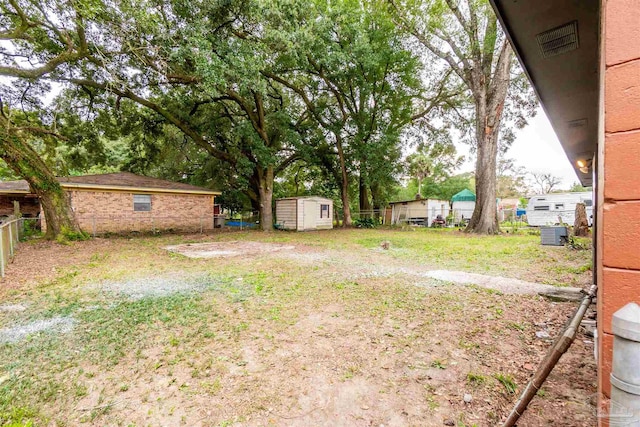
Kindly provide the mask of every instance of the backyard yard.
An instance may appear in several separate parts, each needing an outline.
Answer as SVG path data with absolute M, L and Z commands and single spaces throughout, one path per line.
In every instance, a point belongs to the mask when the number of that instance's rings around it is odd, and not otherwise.
M 591 250 L 539 246 L 539 235 L 509 235 L 478 237 L 451 230 L 366 230 L 352 229 L 305 233 L 228 232 L 209 235 L 171 235 L 129 238 L 101 238 L 64 245 L 34 240 L 21 244 L 0 285 L 0 426 L 17 425 L 202 426 L 494 426 L 507 415 L 521 390 L 577 304 L 573 302 L 554 302 L 537 294 L 550 286 L 587 288 L 591 281 Z M 581 332 L 521 419 L 520 426 L 594 426 L 596 377 L 592 339 Z M 465 276 L 461 272 L 486 275 Z

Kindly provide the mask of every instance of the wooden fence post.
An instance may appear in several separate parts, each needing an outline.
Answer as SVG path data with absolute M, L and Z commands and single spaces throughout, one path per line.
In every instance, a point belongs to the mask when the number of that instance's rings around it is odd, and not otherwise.
M 13 243 L 13 239 L 12 224 L 10 223 L 8 224 L 9 234 L 9 256 L 13 256 L 14 252 Z
M 5 272 L 4 241 L 4 227 L 0 227 L 0 276 L 4 278 Z

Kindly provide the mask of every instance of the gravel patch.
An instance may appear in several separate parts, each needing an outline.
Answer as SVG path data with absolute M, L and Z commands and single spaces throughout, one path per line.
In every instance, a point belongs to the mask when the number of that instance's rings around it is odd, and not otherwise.
M 280 257 L 308 264 L 317 264 L 327 262 L 333 262 L 335 261 L 330 255 L 319 252 L 283 252 L 276 254 Z
M 15 326 L 10 328 L 5 328 L 0 330 L 0 343 L 14 343 L 23 340 L 32 334 L 41 332 L 62 333 L 69 333 L 73 328 L 75 321 L 72 317 L 54 317 L 54 318 L 39 320 L 31 322 L 27 324 Z
M 21 304 L 3 304 L 5 305 L 0 305 L 0 312 L 21 312 L 26 311 L 27 307 Z
M 442 270 L 433 270 L 422 274 L 424 276 L 439 280 L 461 284 L 473 284 L 478 286 L 495 290 L 508 294 L 535 294 L 553 291 L 556 287 L 548 285 L 525 281 L 517 279 L 497 276 L 491 276 L 479 274 L 456 271 Z
M 190 258 L 218 258 L 240 256 L 254 256 L 263 253 L 271 253 L 281 251 L 293 250 L 296 246 L 262 242 L 240 241 L 232 241 L 228 242 L 191 243 L 164 247 L 168 251 L 181 254 Z
M 173 276 L 164 276 L 129 279 L 124 281 L 114 282 L 106 282 L 101 285 L 102 289 L 107 292 L 117 294 L 136 300 L 148 297 L 154 298 L 163 297 L 175 294 L 201 292 L 220 282 L 208 275 L 191 276 L 175 275 Z

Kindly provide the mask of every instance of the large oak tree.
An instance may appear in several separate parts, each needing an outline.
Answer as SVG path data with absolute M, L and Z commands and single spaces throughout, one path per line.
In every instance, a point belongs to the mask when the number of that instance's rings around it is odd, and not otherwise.
M 452 109 L 454 116 L 449 116 L 449 120 L 455 120 L 460 131 L 469 135 L 472 148 L 476 155 L 476 207 L 467 229 L 471 232 L 493 234 L 499 231 L 496 201 L 496 170 L 499 151 L 505 150 L 513 139 L 512 126 L 522 127 L 526 122 L 525 117 L 533 112 L 536 101 L 515 58 L 509 42 L 499 28 L 496 17 L 487 0 L 409 0 L 405 2 L 391 0 L 399 22 L 405 30 L 412 34 L 419 45 L 427 51 L 426 60 L 430 61 L 434 59 L 453 72 L 466 89 L 462 95 L 467 99 L 460 100 Z

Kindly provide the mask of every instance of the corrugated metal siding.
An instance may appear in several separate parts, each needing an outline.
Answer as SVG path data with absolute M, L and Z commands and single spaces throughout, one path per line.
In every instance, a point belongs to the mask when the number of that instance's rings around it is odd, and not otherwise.
M 304 199 L 298 199 L 296 200 L 297 210 L 297 225 L 296 229 L 299 231 L 303 231 L 304 229 Z
M 299 200 L 289 199 L 284 200 L 276 200 L 276 221 L 282 228 L 295 230 L 297 228 L 296 211 L 296 204 Z

